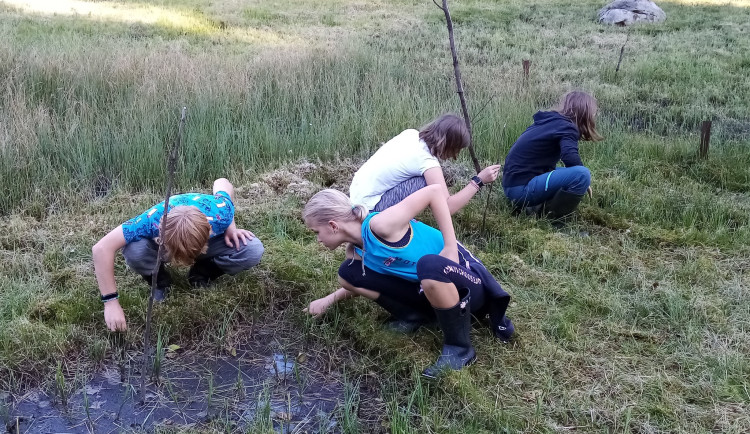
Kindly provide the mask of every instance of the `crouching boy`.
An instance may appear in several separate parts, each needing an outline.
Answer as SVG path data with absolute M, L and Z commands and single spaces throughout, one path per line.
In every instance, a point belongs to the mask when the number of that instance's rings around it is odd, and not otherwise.
M 127 265 L 142 276 L 150 286 L 153 272 L 157 260 L 158 242 L 163 242 L 166 252 L 166 261 L 176 265 L 190 266 L 188 277 L 189 283 L 195 287 L 204 287 L 223 274 L 233 275 L 257 265 L 264 251 L 263 244 L 249 231 L 237 228 L 234 219 L 234 188 L 227 179 L 221 178 L 213 183 L 213 195 L 193 193 L 171 196 L 165 225 L 163 225 L 164 202 L 155 205 L 136 217 L 115 228 L 95 244 L 92 249 L 95 273 L 104 306 L 104 318 L 109 330 L 123 330 L 127 328 L 124 312 L 118 301 L 114 275 L 115 253 L 121 248 Z M 154 299 L 159 302 L 165 299 L 171 285 L 171 277 L 162 263 L 159 269 Z

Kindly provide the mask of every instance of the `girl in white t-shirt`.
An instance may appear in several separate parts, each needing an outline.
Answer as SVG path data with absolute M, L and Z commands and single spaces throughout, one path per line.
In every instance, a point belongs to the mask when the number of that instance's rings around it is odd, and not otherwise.
M 471 179 L 463 189 L 451 196 L 448 190 L 439 160 L 455 159 L 463 148 L 469 147 L 470 139 L 469 132 L 463 119 L 453 114 L 443 114 L 419 130 L 407 129 L 386 143 L 355 173 L 350 189 L 351 203 L 364 205 L 369 211 L 381 211 L 399 202 L 412 193 L 428 185 L 438 184 L 447 200 L 451 214 L 455 213 L 466 205 L 483 185 L 495 181 L 500 171 L 500 165 L 489 166 Z

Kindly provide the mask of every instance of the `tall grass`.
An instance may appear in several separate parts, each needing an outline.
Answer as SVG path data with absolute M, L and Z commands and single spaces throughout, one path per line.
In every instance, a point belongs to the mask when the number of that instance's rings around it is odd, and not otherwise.
M 0 5 L 0 215 L 0 374 L 0 387 L 17 390 L 42 378 L 54 384 L 58 359 L 73 367 L 98 362 L 108 347 L 90 263 L 90 246 L 108 230 L 159 200 L 167 145 L 174 138 L 180 106 L 189 107 L 178 189 L 207 188 L 214 177 L 227 176 L 238 186 L 238 224 L 256 232 L 268 248 L 261 268 L 220 284 L 219 290 L 195 295 L 177 286 L 178 303 L 166 303 L 159 312 L 165 340 L 199 348 L 223 345 L 238 323 L 269 307 L 291 318 L 314 344 L 331 348 L 345 341 L 362 360 L 346 369 L 353 377 L 340 413 L 343 431 L 369 430 L 358 418 L 368 400 L 354 385 L 374 372 L 383 384 L 382 425 L 396 432 L 633 432 L 746 432 L 750 370 L 747 340 L 750 189 L 750 82 L 748 2 L 660 2 L 670 18 L 662 25 L 632 27 L 620 74 L 613 74 L 626 30 L 593 23 L 600 1 L 452 1 L 451 5 L 479 154 L 484 164 L 501 161 L 517 136 L 528 126 L 535 110 L 552 106 L 563 91 L 577 87 L 593 91 L 600 101 L 599 128 L 607 140 L 580 145 L 583 159 L 593 172 L 594 199 L 583 202 L 579 220 L 561 233 L 542 221 L 511 217 L 499 188 L 490 197 L 486 231 L 480 232 L 484 203 L 476 200 L 454 218 L 459 238 L 477 253 L 515 298 L 510 310 L 520 336 L 512 346 L 499 346 L 483 328 L 471 332 L 480 358 L 476 366 L 430 386 L 414 376 L 439 353 L 439 333 L 426 329 L 409 339 L 379 331 L 380 311 L 361 300 L 339 306 L 319 321 L 299 317 L 303 305 L 333 288 L 341 252 L 322 252 L 298 218 L 303 193 L 278 187 L 259 174 L 303 157 L 317 162 L 310 174 L 296 166 L 282 167 L 277 173 L 312 189 L 348 185 L 352 163 L 337 164 L 337 157 L 364 157 L 405 127 L 417 127 L 444 111 L 458 111 L 442 13 L 429 1 L 366 2 L 299 0 L 252 2 L 165 0 L 156 5 L 163 14 L 189 19 L 151 23 L 67 15 L 43 16 Z M 138 278 L 117 262 L 118 283 L 131 331 L 122 338 L 136 344 L 147 295 Z M 696 159 L 699 121 L 714 119 L 714 134 L 708 160 Z M 268 391 L 258 394 L 257 431 L 272 430 Z M 522 79 L 521 60 L 532 59 L 529 82 Z M 135 1 L 119 1 L 121 9 L 146 7 Z
M 92 196 L 105 194 L 115 184 L 127 189 L 150 190 L 163 184 L 163 155 L 173 136 L 180 106 L 188 105 L 189 121 L 178 182 L 182 188 L 207 183 L 220 174 L 240 178 L 248 171 L 302 156 L 330 157 L 368 152 L 405 127 L 417 127 L 443 111 L 457 111 L 442 17 L 434 6 L 404 2 L 372 21 L 376 8 L 340 11 L 341 24 L 334 26 L 344 37 L 332 43 L 320 33 L 302 41 L 294 22 L 312 19 L 301 15 L 271 28 L 285 43 L 247 43 L 233 31 L 258 22 L 263 9 L 249 5 L 228 29 L 223 19 L 229 12 L 219 10 L 207 30 L 191 22 L 177 35 L 167 25 L 151 24 L 147 36 L 134 34 L 133 24 L 104 22 L 78 17 L 41 17 L 7 9 L 0 20 L 0 78 L 0 186 L 0 208 L 7 213 L 30 199 L 44 210 L 59 204 L 61 190 Z M 666 25 L 634 27 L 620 76 L 611 75 L 625 31 L 595 24 L 587 18 L 594 2 L 488 4 L 470 1 L 453 5 L 468 96 L 477 115 L 476 142 L 485 162 L 497 159 L 529 122 L 534 110 L 550 106 L 562 91 L 575 86 L 591 90 L 600 98 L 604 132 L 625 144 L 632 139 L 634 130 L 669 137 L 668 149 L 679 141 L 682 155 L 690 154 L 699 121 L 714 118 L 714 159 L 735 154 L 737 141 L 750 137 L 750 112 L 744 102 L 750 95 L 750 86 L 744 78 L 750 67 L 741 54 L 750 48 L 746 38 L 740 38 L 748 24 L 740 18 L 743 8 L 731 7 L 664 5 L 671 18 Z M 737 185 L 748 186 L 747 152 L 729 168 L 743 174 Z M 616 152 L 603 158 L 628 161 L 640 150 L 607 148 Z M 532 58 L 532 75 L 526 86 L 520 76 L 520 59 Z M 325 21 L 332 11 L 322 8 L 309 13 Z M 185 14 L 176 1 L 164 9 Z M 498 148 L 502 125 L 507 125 L 506 137 Z M 368 18 L 361 30 L 350 27 Z M 300 6 L 293 1 L 286 9 L 294 11 Z

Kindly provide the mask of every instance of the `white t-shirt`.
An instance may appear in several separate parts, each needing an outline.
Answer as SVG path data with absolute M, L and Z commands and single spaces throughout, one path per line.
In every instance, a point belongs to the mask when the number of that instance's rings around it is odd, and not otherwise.
M 355 174 L 350 187 L 350 198 L 353 204 L 365 205 L 370 211 L 376 206 L 384 193 L 407 179 L 417 176 L 422 176 L 426 170 L 440 166 L 438 159 L 431 154 L 425 142 L 419 138 L 419 131 L 415 129 L 407 129 L 381 146 L 362 166 Z

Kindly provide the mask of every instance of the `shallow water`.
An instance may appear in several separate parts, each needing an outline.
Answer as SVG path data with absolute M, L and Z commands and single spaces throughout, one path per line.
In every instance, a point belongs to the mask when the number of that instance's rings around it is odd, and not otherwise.
M 343 401 L 344 385 L 337 373 L 319 369 L 321 361 L 309 356 L 268 350 L 259 355 L 256 349 L 237 352 L 237 356 L 207 356 L 200 354 L 167 353 L 163 361 L 159 380 L 147 384 L 144 404 L 138 403 L 138 387 L 140 383 L 140 356 L 136 354 L 126 357 L 128 361 L 106 367 L 68 397 L 66 406 L 55 393 L 40 388 L 28 391 L 22 395 L 5 397 L 5 421 L 9 432 L 32 433 L 78 433 L 151 432 L 160 427 L 177 431 L 188 428 L 209 427 L 227 432 L 257 428 L 282 432 L 337 432 L 337 407 Z

